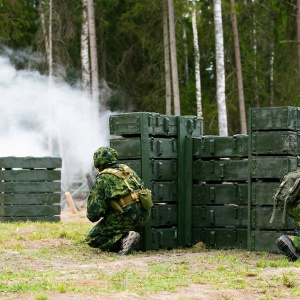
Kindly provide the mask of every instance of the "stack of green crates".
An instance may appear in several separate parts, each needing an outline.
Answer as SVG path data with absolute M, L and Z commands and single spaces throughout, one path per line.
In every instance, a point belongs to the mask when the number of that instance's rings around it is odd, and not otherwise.
M 226 137 L 218 136 L 205 136 L 193 139 L 193 168 L 192 172 L 193 185 L 192 189 L 193 191 L 192 228 L 193 243 L 202 242 L 208 247 L 223 248 L 247 248 L 247 233 L 248 217 L 247 213 L 248 195 L 248 135 L 235 135 Z
M 249 237 L 248 246 L 249 250 L 277 252 L 278 250 L 275 244 L 275 239 L 282 234 L 294 234 L 295 228 L 293 220 L 287 215 L 284 223 L 282 223 L 282 211 L 277 207 L 275 218 L 272 224 L 269 221 L 271 217 L 273 209 L 273 195 L 275 190 L 278 186 L 281 179 L 285 174 L 299 168 L 300 142 L 300 108 L 286 106 L 284 107 L 258 108 L 250 109 L 249 116 L 250 129 L 249 140 L 249 200 L 249 218 L 250 222 L 248 235 Z
M 187 196 L 183 185 L 189 184 L 188 165 L 184 160 L 186 148 L 185 143 L 186 137 L 199 136 L 203 135 L 203 119 L 192 116 L 183 116 L 179 117 L 147 112 L 138 112 L 136 113 L 127 113 L 111 116 L 109 121 L 110 133 L 111 137 L 110 142 L 110 146 L 118 151 L 119 159 L 120 163 L 126 164 L 134 170 L 143 180 L 146 186 L 152 190 L 154 199 L 154 205 L 151 212 L 150 220 L 142 233 L 142 247 L 144 251 L 148 250 L 165 248 L 165 249 L 189 245 L 191 244 L 191 230 L 190 211 L 185 211 L 190 209 L 191 196 Z
M 61 194 L 61 173 L 60 169 L 62 165 L 61 158 L 45 157 L 0 157 L 0 222 L 23 221 L 40 221 L 55 222 L 60 221 L 60 216 L 61 208 L 60 204 Z

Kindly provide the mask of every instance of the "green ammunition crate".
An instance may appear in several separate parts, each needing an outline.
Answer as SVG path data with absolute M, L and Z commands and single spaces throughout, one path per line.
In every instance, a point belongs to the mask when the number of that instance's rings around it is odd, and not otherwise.
M 152 243 L 152 248 L 153 250 L 164 249 L 171 249 L 177 247 L 177 228 L 175 227 L 171 227 L 169 228 L 153 228 L 151 229 Z
M 49 193 L 60 192 L 61 190 L 61 182 L 0 182 L 0 192 L 7 193 Z
M 201 183 L 193 185 L 193 189 L 192 194 L 193 205 L 212 204 L 227 204 L 248 205 L 248 184 L 244 183 L 236 183 L 214 184 L 208 184 L 202 181 Z
M 246 181 L 248 178 L 248 159 L 236 160 L 214 160 L 206 161 L 199 159 L 193 162 L 193 169 L 192 173 L 193 175 L 193 179 L 197 179 L 203 181 Z
M 201 158 L 222 157 L 224 158 L 229 157 L 248 157 L 248 135 L 236 135 L 227 137 L 217 136 L 204 136 L 200 138 L 193 138 L 193 158 Z
M 287 131 L 277 131 L 259 132 L 260 131 L 251 133 L 251 152 L 254 154 L 270 154 L 274 155 L 278 154 L 283 155 L 296 155 L 300 154 L 300 139 L 299 132 Z
M 270 179 L 280 179 L 286 174 L 297 169 L 298 167 L 299 161 L 298 157 L 294 156 L 252 156 L 251 163 L 251 178 Z
M 59 215 L 55 215 L 55 216 L 17 216 L 9 217 L 4 216 L 0 216 L 0 223 L 3 222 L 24 222 L 28 221 L 35 222 L 58 222 L 61 220 Z
M 57 157 L 15 157 L 12 156 L 8 157 L 0 157 L 0 168 L 9 169 L 14 168 L 33 169 L 37 168 L 40 169 L 44 168 L 47 169 L 52 169 L 61 168 L 62 166 L 62 159 Z
M 61 211 L 61 206 L 59 205 L 0 205 L 0 216 L 13 217 L 17 217 L 22 216 L 26 217 L 35 216 L 49 216 L 60 215 Z
M 176 204 L 154 204 L 151 211 L 150 223 L 152 227 L 166 226 L 177 225 L 177 215 L 178 213 Z
M 4 193 L 0 193 L 0 205 L 42 205 L 46 204 L 49 205 L 56 204 L 60 204 L 61 198 L 61 194 L 59 193 L 53 193 L 49 194 L 43 193 L 38 193 L 18 194 Z
M 178 176 L 177 167 L 177 160 L 175 159 L 166 159 L 162 160 L 156 159 L 151 159 L 148 164 L 147 172 L 150 179 L 151 180 L 177 180 L 177 174 Z M 138 175 L 142 177 L 141 162 L 140 160 L 119 160 L 119 162 L 127 165 L 135 171 Z
M 248 210 L 246 206 L 228 205 L 219 205 L 221 206 L 213 205 L 215 206 L 209 205 L 205 205 L 201 206 L 193 206 L 192 217 L 192 227 L 209 227 L 213 226 L 220 227 L 230 226 L 239 227 L 247 227 L 248 223 Z
M 293 130 L 295 131 L 300 130 L 300 109 L 297 107 L 284 106 L 282 107 L 254 108 L 250 109 L 250 113 L 251 131 L 258 130 Z
M 167 115 L 161 115 L 157 113 L 141 112 L 134 113 L 126 113 L 118 115 L 114 115 L 110 116 L 109 120 L 110 134 L 119 136 L 134 135 L 149 135 L 172 136 L 176 136 L 178 133 L 177 122 L 177 118 L 180 118 L 183 122 L 184 129 L 184 133 L 187 135 L 199 136 L 203 135 L 203 119 L 192 116 L 181 116 L 179 117 Z
M 279 181 L 277 182 L 252 182 L 251 187 L 251 203 L 254 205 L 272 205 L 273 203 L 273 198 L 272 198 L 276 189 L 279 185 Z
M 5 181 L 25 181 L 29 182 L 34 181 L 56 181 L 61 179 L 61 171 L 59 170 L 53 170 L 37 169 L 31 170 L 25 169 L 21 169 L 23 170 L 0 170 L 0 180 Z
M 296 235 L 298 234 L 293 231 L 287 231 L 267 230 L 255 230 L 251 231 L 249 240 L 248 245 L 248 250 L 253 251 L 261 251 L 277 253 L 282 253 L 278 248 L 276 245 L 275 240 L 282 235 Z
M 283 212 L 281 208 L 277 207 L 274 220 L 271 225 L 271 223 L 269 222 L 271 218 L 273 210 L 273 206 L 252 206 L 251 211 L 251 228 L 254 229 L 273 229 L 277 230 L 282 229 L 293 229 L 295 228 L 295 224 L 293 219 L 287 215 L 286 215 L 284 225 L 282 222 L 282 216 Z
M 207 247 L 223 249 L 230 249 L 234 248 L 245 249 L 247 248 L 247 229 L 241 228 L 192 228 L 192 240 L 194 245 L 200 242 L 204 243 Z
M 178 131 L 177 130 L 178 136 L 180 135 L 189 136 L 198 137 L 203 135 L 203 118 L 194 116 L 178 116 L 177 119 L 179 120 Z
M 176 202 L 178 201 L 177 182 L 175 181 L 152 181 L 151 183 L 151 187 L 152 195 L 154 199 L 154 202 L 158 203 L 160 202 L 164 203 L 167 202 Z
M 118 115 L 114 115 L 110 116 L 109 121 L 110 134 L 119 136 L 147 134 L 154 135 L 174 136 L 177 134 L 177 130 L 176 117 L 172 116 L 161 115 L 157 113 L 141 112 L 135 113 L 125 113 Z
M 110 146 L 116 150 L 117 150 L 119 159 L 124 159 L 141 158 L 143 154 L 142 151 L 142 137 L 123 137 L 125 138 L 113 139 L 110 140 Z M 177 140 L 174 138 L 159 138 L 149 137 L 149 148 L 148 150 L 150 158 L 177 158 Z

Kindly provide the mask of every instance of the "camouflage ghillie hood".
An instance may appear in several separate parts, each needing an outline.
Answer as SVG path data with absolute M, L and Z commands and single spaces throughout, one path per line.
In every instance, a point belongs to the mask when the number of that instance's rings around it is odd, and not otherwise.
M 118 159 L 118 154 L 116 150 L 107 146 L 103 146 L 105 147 L 100 147 L 99 149 L 95 151 L 93 159 L 94 159 L 94 166 L 100 171 L 108 167 L 110 167 L 116 164 Z

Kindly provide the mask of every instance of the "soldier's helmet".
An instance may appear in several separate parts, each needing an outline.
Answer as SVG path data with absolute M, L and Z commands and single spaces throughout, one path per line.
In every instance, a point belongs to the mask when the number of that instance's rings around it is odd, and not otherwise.
M 94 159 L 94 167 L 100 171 L 104 170 L 105 168 L 114 166 L 117 162 L 118 158 L 118 154 L 116 150 L 107 146 L 103 146 L 96 150 L 94 153 L 93 159 Z

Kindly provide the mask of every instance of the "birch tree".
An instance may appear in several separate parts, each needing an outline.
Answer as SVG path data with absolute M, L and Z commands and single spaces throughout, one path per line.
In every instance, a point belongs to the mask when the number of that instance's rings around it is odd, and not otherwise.
M 192 20 L 193 38 L 194 50 L 195 70 L 195 77 L 196 95 L 197 111 L 197 115 L 198 117 L 202 117 L 202 108 L 201 89 L 200 68 L 200 54 L 198 40 L 197 20 L 196 15 L 197 10 L 196 9 L 196 4 L 195 0 L 192 0 Z
M 98 69 L 97 49 L 96 40 L 95 18 L 94 13 L 94 1 L 92 0 L 87 0 L 87 12 L 88 16 L 89 32 L 90 52 L 91 64 L 91 68 L 92 90 L 92 101 L 94 108 L 94 116 L 93 114 L 94 121 L 96 121 L 99 115 L 99 90 Z
M 90 70 L 89 49 L 89 33 L 88 28 L 87 7 L 87 0 L 82 0 L 82 18 L 81 39 L 81 60 L 82 82 L 82 87 L 85 92 L 89 95 L 90 95 L 91 80 L 90 75 L 91 77 Z
M 223 29 L 222 21 L 221 0 L 214 0 L 214 14 L 215 36 L 216 60 L 216 68 L 217 90 L 217 94 L 218 116 L 218 120 L 219 136 L 228 136 L 227 111 L 226 105 L 225 90 L 225 77 L 224 54 Z
M 174 107 L 174 113 L 175 115 L 179 115 L 181 114 L 180 103 L 179 84 L 178 77 L 177 56 L 176 43 L 175 32 L 174 11 L 174 4 L 173 0 L 168 0 L 169 23 L 170 44 L 171 58 L 172 83 L 173 87 Z
M 168 19 L 168 5 L 167 0 L 162 0 L 163 4 L 163 29 L 164 49 L 164 53 L 165 73 L 165 85 L 166 109 L 166 113 L 167 115 L 171 115 L 171 96 L 172 98 L 171 91 L 171 84 L 170 63 L 170 55 L 169 40 Z
M 232 27 L 233 29 L 234 42 L 235 58 L 237 73 L 238 93 L 239 101 L 240 123 L 241 129 L 241 133 L 243 134 L 247 134 L 246 114 L 245 111 L 244 90 L 243 86 L 242 69 L 240 54 L 239 38 L 238 34 L 237 21 L 235 7 L 235 0 L 230 0 L 231 8 Z

